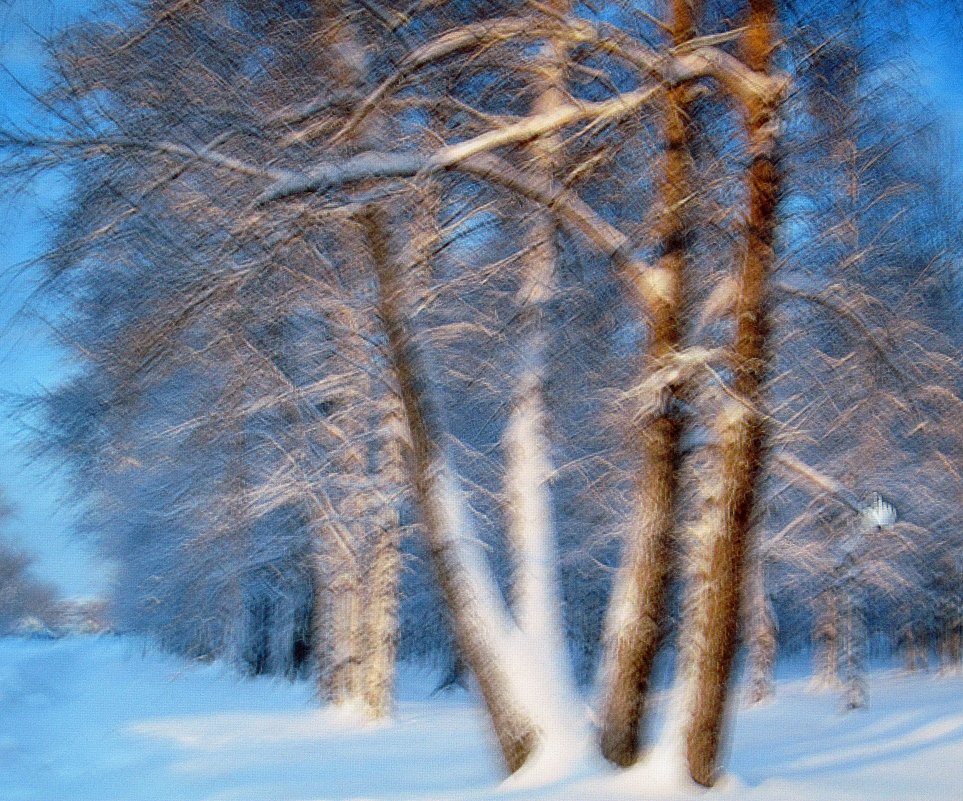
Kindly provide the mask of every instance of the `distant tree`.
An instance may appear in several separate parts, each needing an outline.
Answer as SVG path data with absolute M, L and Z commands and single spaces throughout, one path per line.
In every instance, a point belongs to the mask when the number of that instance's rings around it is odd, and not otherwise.
M 60 623 L 57 592 L 52 586 L 39 580 L 30 573 L 31 558 L 10 542 L 0 541 L 0 636 L 30 631 L 31 627 L 41 626 L 54 630 Z M 0 499 L 0 523 L 12 515 L 12 508 Z

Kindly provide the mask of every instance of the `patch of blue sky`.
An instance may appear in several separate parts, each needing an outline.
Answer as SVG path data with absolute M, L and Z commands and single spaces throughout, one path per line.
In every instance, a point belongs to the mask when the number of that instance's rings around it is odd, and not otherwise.
M 64 352 L 55 342 L 46 317 L 54 312 L 33 305 L 38 275 L 33 265 L 48 245 L 51 232 L 47 214 L 64 196 L 63 177 L 55 172 L 30 180 L 8 182 L 0 192 L 0 393 L 6 396 L 36 395 L 57 386 L 68 374 L 70 368 Z M 103 593 L 110 569 L 72 533 L 78 510 L 67 500 L 69 493 L 65 478 L 55 465 L 31 455 L 29 428 L 19 416 L 11 416 L 9 402 L 0 411 L 0 486 L 14 508 L 14 515 L 6 521 L 3 533 L 35 558 L 34 572 L 71 597 Z M 34 104 L 31 94 L 44 85 L 44 39 L 94 10 L 96 4 L 79 0 L 8 0 L 0 4 L 0 118 L 4 125 L 31 126 Z

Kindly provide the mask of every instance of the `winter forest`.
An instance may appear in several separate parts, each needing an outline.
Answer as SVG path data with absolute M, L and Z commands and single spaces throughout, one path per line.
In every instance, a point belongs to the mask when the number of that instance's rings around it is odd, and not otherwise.
M 950 787 L 963 785 L 963 250 L 958 159 L 941 119 L 922 98 L 911 20 L 942 4 L 875 0 L 597 0 L 145 0 L 113 5 L 49 38 L 45 82 L 28 121 L 0 121 L 0 176 L 12 190 L 51 173 L 64 185 L 46 254 L 27 267 L 37 284 L 30 302 L 72 358 L 69 381 L 5 405 L 30 426 L 33 452 L 66 470 L 80 515 L 77 530 L 114 568 L 101 627 L 234 687 L 303 688 L 303 713 L 350 716 L 349 736 L 386 736 L 412 706 L 405 678 L 420 670 L 422 715 L 460 698 L 457 717 L 479 716 L 472 747 L 490 761 L 483 778 L 434 794 L 374 778 L 354 791 L 307 784 L 295 798 L 488 798 L 525 789 L 525 798 L 814 798 L 773 767 L 750 780 L 729 734 L 744 714 L 758 729 L 756 764 L 809 717 L 856 731 L 902 692 L 903 713 L 931 702 L 943 750 L 927 770 Z M 67 628 L 56 601 L 13 548 L 0 551 L 0 627 L 10 633 Z M 14 777 L 22 797 L 50 801 L 17 759 L 17 733 L 0 725 L 0 777 Z M 14 685 L 16 648 L 2 646 L 0 722 Z M 884 779 L 836 798 L 889 798 Z M 31 664 L 44 665 L 43 649 L 76 647 L 33 637 Z M 790 702 L 797 705 L 777 729 L 758 722 Z M 390 739 L 400 765 L 414 743 Z M 305 758 L 323 773 L 327 744 Z M 104 787 L 59 799 L 106 798 Z

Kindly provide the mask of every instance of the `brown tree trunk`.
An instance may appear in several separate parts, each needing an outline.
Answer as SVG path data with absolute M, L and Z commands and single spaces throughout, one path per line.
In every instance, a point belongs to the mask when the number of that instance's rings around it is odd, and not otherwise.
M 478 576 L 479 565 L 471 563 L 475 554 L 467 554 L 456 508 L 458 488 L 445 444 L 446 430 L 440 410 L 435 404 L 428 382 L 425 363 L 414 338 L 403 293 L 405 276 L 398 273 L 401 267 L 393 258 L 388 238 L 389 220 L 381 210 L 371 205 L 361 218 L 377 278 L 378 310 L 387 338 L 391 364 L 398 387 L 410 439 L 409 475 L 439 586 L 449 611 L 458 648 L 475 675 L 508 769 L 513 772 L 522 766 L 536 744 L 537 733 L 527 713 L 517 704 L 498 649 L 497 638 L 505 632 L 490 630 L 500 625 L 490 589 Z
M 683 426 L 674 397 L 676 386 L 665 386 L 655 413 L 644 418 L 635 433 L 642 469 L 637 485 L 632 538 L 625 545 L 622 566 L 617 576 L 605 629 L 606 652 L 603 664 L 600 745 L 604 756 L 617 765 L 628 766 L 636 760 L 639 748 L 639 731 L 653 664 L 660 643 L 667 587 L 671 569 L 680 455 L 679 444 Z M 691 191 L 691 164 L 686 85 L 667 89 L 664 124 L 666 147 L 660 192 L 663 209 L 659 226 L 660 256 L 657 265 L 660 291 L 643 300 L 649 312 L 650 331 L 643 380 L 657 373 L 680 348 L 680 319 L 690 228 L 687 204 Z M 687 0 L 672 0 L 672 43 L 680 45 L 695 35 L 695 11 Z
M 780 176 L 775 153 L 776 137 L 775 103 L 756 100 L 747 103 L 745 125 L 752 160 L 748 172 L 748 218 L 746 222 L 746 248 L 738 284 L 735 343 L 733 350 L 733 397 L 727 399 L 715 422 L 718 458 L 716 483 L 707 487 L 703 513 L 697 533 L 707 552 L 696 579 L 698 584 L 687 628 L 691 643 L 686 751 L 690 774 L 696 782 L 709 786 L 715 779 L 733 658 L 736 650 L 744 563 L 751 536 L 756 495 L 765 441 L 764 418 L 760 410 L 761 390 L 767 363 L 768 312 L 767 282 L 773 267 Z M 743 45 L 745 63 L 755 71 L 769 75 L 775 42 L 777 17 L 775 0 L 750 0 L 750 15 Z

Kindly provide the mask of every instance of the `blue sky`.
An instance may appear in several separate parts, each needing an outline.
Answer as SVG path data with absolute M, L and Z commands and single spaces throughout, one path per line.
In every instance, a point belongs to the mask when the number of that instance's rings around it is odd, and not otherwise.
M 5 186 L 0 194 L 0 392 L 33 393 L 56 386 L 71 369 L 38 318 L 22 312 L 34 288 L 33 279 L 21 267 L 43 251 L 49 234 L 42 211 L 55 205 L 63 190 L 55 176 L 50 176 L 17 194 Z M 66 595 L 89 595 L 105 591 L 110 569 L 94 556 L 91 547 L 75 540 L 70 530 L 76 511 L 69 506 L 64 480 L 52 465 L 31 460 L 26 450 L 26 436 L 20 425 L 5 416 L 0 417 L 0 486 L 17 511 L 4 527 L 5 533 L 36 557 L 35 573 L 56 584 Z M 0 0 L 0 120 L 26 121 L 30 104 L 17 82 L 36 88 L 42 84 L 42 48 L 38 34 L 50 34 L 97 5 L 79 0 Z M 963 150 L 963 29 L 948 11 L 941 14 L 915 14 L 910 25 L 923 46 L 917 53 L 924 85 L 938 114 L 945 115 L 959 155 Z
M 43 211 L 54 206 L 63 192 L 56 175 L 49 175 L 27 187 L 4 187 L 0 199 L 0 393 L 34 393 L 57 385 L 70 369 L 62 354 L 53 344 L 45 325 L 40 319 L 23 311 L 36 285 L 24 266 L 45 249 L 48 233 Z M 27 436 L 21 425 L 4 414 L 0 419 L 0 486 L 16 511 L 3 531 L 36 558 L 35 573 L 56 584 L 66 595 L 88 595 L 103 592 L 108 574 L 106 566 L 93 556 L 90 548 L 72 538 L 70 531 L 75 512 L 65 500 L 66 486 L 54 466 L 31 459 L 27 447 Z M 41 86 L 43 77 L 41 37 L 63 27 L 95 4 L 73 0 L 15 0 L 0 3 L 0 120 L 29 121 L 29 101 L 17 82 L 33 87 Z

